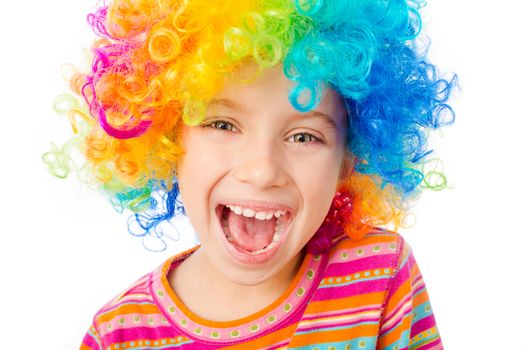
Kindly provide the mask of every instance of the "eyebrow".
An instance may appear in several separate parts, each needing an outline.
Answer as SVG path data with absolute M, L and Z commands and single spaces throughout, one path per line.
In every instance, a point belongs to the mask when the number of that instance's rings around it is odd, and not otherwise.
M 328 115 L 318 111 L 314 110 L 310 111 L 297 114 L 296 115 L 300 117 L 318 118 L 322 120 L 322 122 L 326 124 L 330 127 L 336 130 L 338 129 L 338 127 L 336 123 L 333 119 L 333 118 Z
M 215 107 L 220 106 L 226 107 L 226 108 L 234 110 L 242 111 L 244 110 L 241 104 L 238 103 L 232 100 L 223 98 L 219 98 L 221 99 L 214 99 L 210 101 L 209 106 Z
M 291 114 L 295 117 L 304 118 L 302 117 L 322 119 L 320 120 L 329 127 L 336 130 L 339 128 L 333 118 L 326 114 L 316 110 L 312 110 L 307 112 L 298 112 Z M 224 98 L 219 99 L 214 99 L 208 104 L 213 107 L 222 106 L 231 110 L 240 111 L 245 111 L 242 105 L 230 99 Z

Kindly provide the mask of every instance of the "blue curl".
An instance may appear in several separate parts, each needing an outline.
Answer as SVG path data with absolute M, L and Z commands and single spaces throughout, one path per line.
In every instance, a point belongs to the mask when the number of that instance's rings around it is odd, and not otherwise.
M 164 232 L 164 228 L 160 225 L 168 222 L 177 215 L 185 215 L 185 210 L 182 203 L 179 199 L 180 193 L 178 183 L 174 183 L 171 190 L 165 192 L 161 189 L 156 189 L 160 199 L 158 203 L 154 198 L 148 211 L 133 214 L 128 220 L 128 230 L 132 235 L 143 238 L 143 242 L 146 249 L 154 251 L 163 251 L 167 248 L 166 238 L 172 238 L 168 232 Z M 160 248 L 150 248 L 146 243 L 149 238 L 153 238 L 157 240 L 156 245 L 160 244 Z
M 428 129 L 436 129 L 453 123 L 455 116 L 452 108 L 446 103 L 456 82 L 455 75 L 450 79 L 441 78 L 435 66 L 426 59 L 427 46 L 419 40 L 415 41 L 421 30 L 421 18 L 418 10 L 424 4 L 418 1 L 394 0 L 383 2 L 369 0 L 351 1 L 316 1 L 296 0 L 297 12 L 311 18 L 315 24 L 314 28 L 293 45 L 284 61 L 284 73 L 297 85 L 290 93 L 290 102 L 299 110 L 303 111 L 316 106 L 311 100 L 301 104 L 297 102 L 303 87 L 320 86 L 326 83 L 342 95 L 348 107 L 348 148 L 357 157 L 356 170 L 364 174 L 375 175 L 381 179 L 381 186 L 392 184 L 400 195 L 406 195 L 416 190 L 423 181 L 423 174 L 415 167 L 432 152 L 427 145 Z

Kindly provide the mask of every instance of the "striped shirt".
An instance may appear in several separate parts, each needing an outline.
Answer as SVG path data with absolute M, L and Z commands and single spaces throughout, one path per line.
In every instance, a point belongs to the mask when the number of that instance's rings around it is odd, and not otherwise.
M 81 344 L 81 350 L 116 349 L 315 349 L 321 350 L 342 349 L 363 350 L 372 349 L 397 350 L 408 349 L 431 350 L 443 349 L 423 280 L 410 248 L 398 234 L 377 230 L 356 241 L 343 236 L 336 239 L 331 250 L 321 255 L 306 254 L 298 273 L 284 294 L 272 304 L 257 313 L 243 319 L 229 322 L 216 322 L 203 319 L 191 312 L 174 293 L 168 282 L 167 275 L 193 251 L 185 252 L 168 260 L 156 270 L 142 278 L 96 313 L 93 323 Z

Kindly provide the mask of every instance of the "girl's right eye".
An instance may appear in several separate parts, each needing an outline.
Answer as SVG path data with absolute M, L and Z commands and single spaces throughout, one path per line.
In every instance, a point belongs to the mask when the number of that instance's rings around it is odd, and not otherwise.
M 222 120 L 215 120 L 204 124 L 203 127 L 209 127 L 214 128 L 220 130 L 229 131 L 233 131 L 236 129 L 235 128 L 232 123 Z

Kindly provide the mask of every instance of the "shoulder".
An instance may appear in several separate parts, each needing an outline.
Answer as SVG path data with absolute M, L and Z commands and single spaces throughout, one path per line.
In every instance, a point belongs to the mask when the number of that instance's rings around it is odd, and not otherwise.
M 101 308 L 95 315 L 91 326 L 83 341 L 83 349 L 97 350 L 101 349 L 123 347 L 127 344 L 135 343 L 149 345 L 153 340 L 165 344 L 169 341 L 173 342 L 179 334 L 174 328 L 169 325 L 167 313 L 171 312 L 170 306 L 166 307 L 165 302 L 168 290 L 159 287 L 168 284 L 166 276 L 181 261 L 193 252 L 198 247 L 169 258 L 156 269 L 136 281 Z
M 102 307 L 95 315 L 93 320 L 93 324 L 101 338 L 118 328 L 120 330 L 131 326 L 136 327 L 142 325 L 149 327 L 157 323 L 161 324 L 163 320 L 161 309 L 158 304 L 157 299 L 153 292 L 153 286 L 161 282 L 163 278 L 177 262 L 183 260 L 195 250 L 193 249 L 172 257 L 165 261 L 156 269 L 137 280 Z
M 109 348 L 113 349 L 112 345 L 120 346 L 120 343 L 134 333 L 136 328 L 147 324 L 150 316 L 158 315 L 159 311 L 153 297 L 150 292 L 150 286 L 155 272 L 151 272 L 138 280 L 132 284 L 102 307 L 94 316 L 90 327 L 82 342 L 81 349 L 98 350 Z
M 389 262 L 390 267 L 399 267 L 403 258 L 409 254 L 410 250 L 409 246 L 402 237 L 401 235 L 395 232 L 377 228 L 367 234 L 363 238 L 356 240 L 350 238 L 346 236 L 341 236 L 335 241 L 330 253 L 330 263 L 339 262 L 339 263 L 348 262 L 363 261 L 371 263 L 374 261 L 381 261 L 383 264 Z
M 101 308 L 94 316 L 90 327 L 82 342 L 81 349 L 99 350 L 111 347 L 114 342 L 118 343 L 122 337 L 122 332 L 126 332 L 133 325 L 140 325 L 143 321 L 143 316 L 149 313 L 154 313 L 157 309 L 153 298 L 150 292 L 150 285 L 153 272 L 144 276 L 120 293 Z
M 308 320 L 308 324 L 318 324 L 318 327 L 327 330 L 326 319 L 329 319 L 329 327 L 335 334 L 343 329 L 342 339 L 359 339 L 364 343 L 378 334 L 385 303 L 401 262 L 405 245 L 401 236 L 396 233 L 380 229 L 376 229 L 362 238 L 357 240 L 344 236 L 339 236 L 329 252 L 326 268 L 323 273 L 318 287 L 306 310 L 304 318 Z M 366 338 L 360 338 L 365 334 Z
M 321 291 L 330 295 L 340 295 L 358 297 L 360 303 L 365 295 L 372 295 L 373 302 L 379 310 L 386 298 L 402 262 L 406 245 L 402 237 L 396 233 L 380 229 L 376 229 L 359 240 L 355 240 L 345 236 L 340 236 L 330 250 L 320 287 Z
M 399 277 L 403 280 L 409 277 L 404 274 L 411 272 L 408 267 L 411 257 L 411 249 L 400 234 L 382 229 L 375 229 L 362 238 L 357 240 L 344 236 L 339 237 L 330 251 L 328 260 L 323 279 L 321 283 L 324 288 L 334 289 L 343 289 L 342 293 L 365 294 L 372 293 L 377 294 L 377 303 L 383 303 L 388 297 L 392 289 L 398 282 Z
M 150 312 L 150 308 L 155 308 L 155 302 L 153 297 L 150 292 L 150 288 L 155 270 L 139 279 L 117 295 L 101 308 L 94 316 L 94 325 L 99 329 L 99 333 L 103 336 L 107 331 L 112 329 L 118 322 L 123 323 L 129 315 L 135 314 L 142 314 Z

